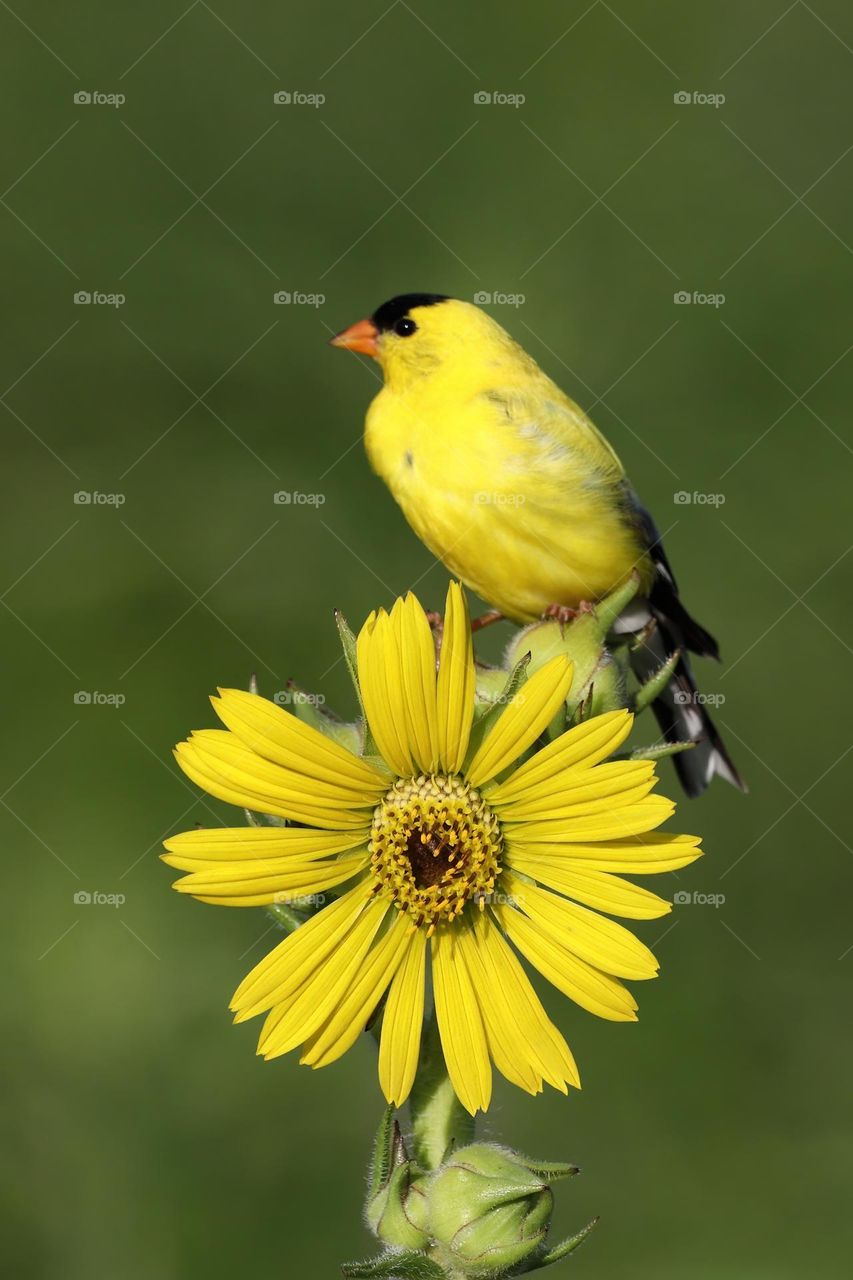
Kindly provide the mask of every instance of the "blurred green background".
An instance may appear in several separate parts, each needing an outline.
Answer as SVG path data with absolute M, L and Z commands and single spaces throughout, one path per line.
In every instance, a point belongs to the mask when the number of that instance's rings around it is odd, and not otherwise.
M 530 1100 L 500 1083 L 484 1130 L 535 1154 L 579 1161 L 585 1176 L 559 1194 L 558 1228 L 603 1215 L 598 1233 L 569 1266 L 593 1278 L 835 1277 L 848 1274 L 850 1249 L 851 853 L 848 836 L 851 589 L 850 527 L 852 12 L 839 0 L 696 3 L 389 4 L 153 3 L 2 3 L 2 316 L 4 757 L 0 817 L 5 833 L 6 1050 L 2 1070 L 6 1274 L 25 1277 L 335 1276 L 339 1260 L 370 1252 L 359 1218 L 364 1158 L 381 1107 L 370 1043 L 316 1075 L 289 1058 L 267 1066 L 254 1057 L 255 1025 L 232 1029 L 225 1004 L 238 980 L 275 940 L 261 912 L 224 912 L 178 898 L 156 853 L 165 834 L 232 815 L 199 799 L 171 762 L 171 744 L 212 720 L 207 694 L 256 674 L 270 695 L 292 676 L 352 713 L 331 612 L 340 606 L 353 623 L 409 585 L 439 608 L 447 576 L 416 539 L 364 459 L 359 432 L 377 368 L 326 347 L 327 336 L 403 290 L 493 295 L 491 310 L 607 432 L 663 530 L 689 607 L 720 637 L 726 666 L 701 665 L 702 688 L 725 696 L 718 715 L 752 790 L 747 798 L 720 784 L 678 816 L 705 836 L 707 855 L 669 889 L 724 897 L 640 929 L 662 958 L 663 980 L 642 990 L 639 1026 L 608 1025 L 551 999 L 582 1067 L 583 1093 Z M 79 892 L 124 895 L 120 907 L 74 902 Z M 77 292 L 125 295 L 122 305 L 74 303 Z M 276 491 L 321 495 L 323 502 L 275 505 Z M 77 94 L 124 94 L 124 103 L 74 102 Z M 122 496 L 80 505 L 75 493 Z

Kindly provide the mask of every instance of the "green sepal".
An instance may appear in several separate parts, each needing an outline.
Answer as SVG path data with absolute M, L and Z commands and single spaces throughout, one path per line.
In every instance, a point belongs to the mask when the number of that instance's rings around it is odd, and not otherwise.
M 694 748 L 698 744 L 693 741 L 681 741 L 673 743 L 666 743 L 643 747 L 639 747 L 627 753 L 621 753 L 613 756 L 612 760 L 646 760 L 655 761 L 673 756 Z
M 356 693 L 363 721 L 363 755 L 368 756 L 378 756 L 379 752 L 370 730 L 363 702 L 358 675 L 357 650 L 356 638 L 340 610 L 335 610 L 335 618 L 346 664 Z
M 599 1222 L 599 1217 L 595 1217 L 592 1221 L 585 1226 L 581 1231 L 563 1241 L 536 1258 L 527 1270 L 531 1271 L 539 1270 L 560 1260 L 572 1252 L 580 1246 Z
M 390 1104 L 383 1114 L 374 1142 L 369 1174 L 368 1199 L 369 1201 L 387 1186 L 394 1166 L 406 1160 L 406 1152 L 399 1126 L 395 1118 L 395 1108 Z
M 387 1253 L 378 1258 L 358 1263 L 342 1264 L 342 1274 L 350 1280 L 445 1280 L 446 1273 L 440 1265 L 419 1252 L 413 1251 Z
M 516 1154 L 515 1158 L 517 1162 L 522 1164 L 543 1182 L 548 1184 L 578 1175 L 580 1171 L 578 1166 L 563 1162 L 546 1162 L 529 1159 Z
M 274 903 L 266 905 L 266 913 L 289 934 L 293 932 L 306 922 L 306 916 L 284 903 Z
M 623 610 L 637 594 L 640 586 L 640 575 L 635 569 L 624 583 L 599 602 L 595 604 L 593 614 L 598 623 L 602 640 L 604 639 Z
M 355 755 L 360 755 L 362 751 L 362 730 L 360 724 L 346 723 L 338 716 L 315 699 L 290 678 L 286 683 L 287 692 L 292 695 L 289 708 L 295 717 L 341 745 Z
M 530 653 L 526 653 L 516 663 L 508 676 L 500 694 L 481 711 L 472 728 L 468 750 L 470 756 L 477 750 L 486 736 L 491 730 L 507 705 L 526 681 L 531 658 Z
M 681 649 L 676 649 L 647 681 L 637 690 L 633 700 L 633 711 L 638 714 L 644 710 L 659 697 L 668 684 L 681 657 Z

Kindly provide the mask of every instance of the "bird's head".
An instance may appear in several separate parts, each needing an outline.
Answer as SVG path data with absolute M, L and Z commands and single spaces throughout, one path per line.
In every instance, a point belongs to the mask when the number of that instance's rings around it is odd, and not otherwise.
M 371 356 L 380 363 L 386 384 L 401 389 L 418 378 L 440 371 L 445 373 L 455 366 L 475 367 L 478 355 L 495 355 L 495 347 L 510 341 L 499 325 L 473 304 L 437 294 L 413 293 L 400 295 L 384 303 L 369 318 L 357 322 L 331 339 L 332 345 Z

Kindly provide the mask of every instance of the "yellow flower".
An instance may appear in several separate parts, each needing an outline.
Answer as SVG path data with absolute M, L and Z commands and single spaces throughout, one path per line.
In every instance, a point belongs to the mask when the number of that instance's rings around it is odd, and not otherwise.
M 572 664 L 562 655 L 550 660 L 520 687 L 497 714 L 476 720 L 474 656 L 467 607 L 460 587 L 450 584 L 438 670 L 433 636 L 424 611 L 413 595 L 368 618 L 356 642 L 358 674 L 366 720 L 380 756 L 363 759 L 262 696 L 226 689 L 211 701 L 226 729 L 199 731 L 177 747 L 177 759 L 187 775 L 214 797 L 300 825 L 193 830 L 166 841 L 166 862 L 187 873 L 174 887 L 205 902 L 252 907 L 344 890 L 261 960 L 236 990 L 231 1006 L 238 1022 L 265 1013 L 258 1052 L 270 1059 L 302 1046 L 301 1061 L 315 1068 L 333 1062 L 353 1044 L 384 998 L 378 1074 L 387 1100 L 400 1106 L 409 1094 L 417 1067 L 429 961 L 437 1020 L 449 1075 L 460 1100 L 472 1114 L 490 1103 L 492 1061 L 507 1080 L 534 1094 L 547 1082 L 563 1092 L 579 1083 L 577 1068 L 562 1035 L 548 1019 L 516 952 L 568 997 L 597 1016 L 617 1021 L 636 1021 L 636 1003 L 620 979 L 649 979 L 657 974 L 656 958 L 627 929 L 598 912 L 637 920 L 662 916 L 671 904 L 618 873 L 648 874 L 681 868 L 699 855 L 697 837 L 653 832 L 675 810 L 671 801 L 650 794 L 656 782 L 653 762 L 605 760 L 628 736 L 633 716 L 622 709 L 589 719 L 566 732 L 513 769 L 553 720 L 571 687 Z

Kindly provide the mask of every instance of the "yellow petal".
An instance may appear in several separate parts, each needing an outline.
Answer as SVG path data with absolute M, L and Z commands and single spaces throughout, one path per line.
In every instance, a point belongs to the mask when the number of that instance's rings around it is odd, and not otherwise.
M 398 970 L 412 942 L 411 921 L 404 913 L 392 912 L 393 920 L 384 935 L 375 942 L 341 1001 L 327 1021 L 309 1040 L 300 1061 L 314 1068 L 325 1066 L 336 1060 L 349 1049 L 364 1029 Z
M 466 775 L 472 786 L 479 786 L 488 781 L 510 765 L 535 742 L 554 717 L 567 696 L 571 686 L 573 669 L 571 661 L 561 654 L 551 659 L 523 684 L 507 705 L 468 765 Z
M 241 1021 L 267 1009 L 296 991 L 318 966 L 322 964 L 352 927 L 365 908 L 375 882 L 367 876 L 365 880 L 301 926 L 264 957 L 251 971 L 236 990 L 230 1006 Z
M 522 792 L 517 791 L 507 799 L 500 785 L 489 793 L 489 803 L 504 822 L 516 822 L 538 817 L 557 818 L 599 814 L 643 799 L 657 783 L 654 762 L 638 761 L 613 761 L 590 768 L 576 768 L 557 773 L 547 780 L 527 786 Z
M 374 898 L 355 921 L 351 928 L 321 964 L 316 965 L 299 989 L 273 1006 L 261 1030 L 257 1052 L 268 1059 L 283 1055 L 309 1039 L 335 1011 L 353 987 L 376 934 L 389 908 L 388 901 Z
M 271 869 L 287 865 L 289 858 L 301 861 L 343 853 L 366 844 L 369 834 L 368 825 L 361 830 L 341 832 L 315 830 L 307 828 L 257 827 L 246 826 L 235 828 L 203 828 L 181 833 L 163 841 L 168 853 L 160 856 L 169 866 L 187 871 L 215 870 L 250 863 L 265 862 Z
M 416 771 L 404 725 L 397 656 L 390 619 L 382 609 L 378 614 L 371 614 L 360 631 L 357 641 L 357 662 L 360 688 L 366 716 L 372 734 L 382 757 L 391 770 L 400 777 L 412 776 Z
M 502 937 L 490 914 L 476 912 L 470 931 L 460 931 L 463 955 L 480 1003 L 492 1055 L 498 1068 L 508 1079 L 533 1093 L 540 1093 L 543 1079 L 565 1094 L 568 1084 L 581 1087 L 576 1064 L 562 1036 L 547 1016 L 520 964 Z
M 326 796 L 318 795 L 310 781 L 263 760 L 224 731 L 202 731 L 175 748 L 176 759 L 187 776 L 215 797 L 254 811 L 332 829 L 363 828 L 369 820 L 370 805 L 355 809 L 349 801 L 332 801 Z
M 591 767 L 612 754 L 629 735 L 633 722 L 633 714 L 621 709 L 594 717 L 570 729 L 534 755 L 499 786 L 504 799 L 525 797 L 529 788 L 546 783 L 553 777 L 575 767 Z
M 585 962 L 543 932 L 520 912 L 502 903 L 495 902 L 492 910 L 502 929 L 514 944 L 544 977 L 573 1001 L 595 1015 L 611 1021 L 636 1021 L 636 1003 L 628 990 L 618 981 Z
M 211 702 L 218 716 L 240 741 L 264 758 L 315 781 L 324 781 L 339 789 L 344 788 L 363 796 L 366 802 L 375 802 L 388 786 L 387 780 L 368 762 L 356 756 L 338 743 L 269 700 L 246 691 L 222 688 Z
M 455 952 L 456 930 L 441 929 L 432 937 L 432 965 L 436 1014 L 444 1056 L 449 1076 L 459 1099 L 471 1114 L 487 1109 L 491 1098 L 491 1072 L 487 1043 L 478 1002 L 466 969 Z
M 638 980 L 653 978 L 658 974 L 659 965 L 652 952 L 624 927 L 607 918 L 521 879 L 506 870 L 502 878 L 502 886 L 512 899 L 548 937 L 555 937 L 559 943 L 588 963 L 617 977 Z
M 230 906 L 258 906 L 295 901 L 323 895 L 325 891 L 344 883 L 366 867 L 369 855 L 366 849 L 348 857 L 302 862 L 288 859 L 286 867 L 271 871 L 267 864 L 241 863 L 236 868 L 190 873 L 174 883 L 173 887 L 180 892 L 192 895 L 201 902 Z
M 379 1076 L 381 1088 L 388 1102 L 401 1107 L 410 1093 L 417 1069 L 421 1038 L 424 1007 L 426 940 L 425 930 L 418 929 L 411 936 L 404 959 L 391 984 L 383 1016 L 379 1060 Z
M 634 803 L 588 816 L 534 819 L 511 824 L 511 835 L 516 841 L 534 844 L 573 845 L 577 842 L 614 841 L 625 837 L 641 835 L 655 828 L 671 817 L 675 809 L 674 803 L 663 797 L 650 795 Z
M 436 702 L 436 649 L 433 633 L 424 611 L 414 595 L 410 592 L 406 598 L 395 603 L 391 616 L 400 675 L 401 702 L 403 710 L 406 735 L 412 758 L 418 770 L 428 773 L 434 772 L 438 764 L 438 744 Z
M 506 865 L 575 900 L 606 913 L 626 918 L 641 919 L 657 918 L 670 912 L 672 903 L 618 876 L 573 863 L 569 849 L 561 858 L 546 859 L 515 853 L 506 859 Z
M 473 718 L 475 695 L 475 673 L 471 627 L 466 598 L 458 583 L 451 581 L 447 594 L 437 687 L 437 725 L 439 760 L 442 769 L 451 774 L 460 770 L 467 752 Z
M 592 869 L 635 874 L 653 874 L 681 869 L 701 856 L 700 837 L 664 832 L 649 832 L 630 838 L 588 843 L 575 843 L 571 840 L 547 839 L 528 840 L 521 828 L 515 828 L 506 845 L 508 854 L 512 860 L 529 856 L 561 866 L 568 860 Z

